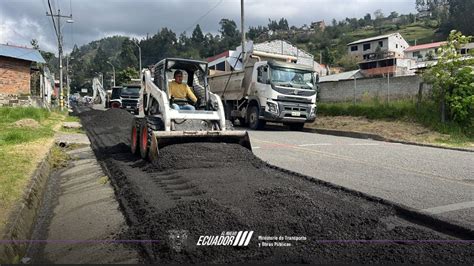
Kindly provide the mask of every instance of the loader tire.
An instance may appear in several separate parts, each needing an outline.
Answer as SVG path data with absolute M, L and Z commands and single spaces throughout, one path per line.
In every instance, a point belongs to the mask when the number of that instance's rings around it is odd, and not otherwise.
M 142 121 L 140 124 L 140 139 L 139 143 L 140 151 L 140 155 L 142 159 L 147 159 L 149 147 L 149 140 L 148 123 L 145 122 L 147 121 Z
M 153 131 L 163 131 L 164 129 L 164 124 L 161 118 L 157 117 L 148 117 L 147 120 L 148 136 L 149 148 L 148 153 L 148 157 L 149 161 L 155 164 L 158 162 L 159 158 L 159 152 L 158 141 L 153 133 Z
M 133 154 L 138 154 L 139 149 L 140 129 L 140 124 L 142 120 L 142 119 L 135 118 L 132 124 L 131 129 L 131 139 L 130 146 L 132 155 Z

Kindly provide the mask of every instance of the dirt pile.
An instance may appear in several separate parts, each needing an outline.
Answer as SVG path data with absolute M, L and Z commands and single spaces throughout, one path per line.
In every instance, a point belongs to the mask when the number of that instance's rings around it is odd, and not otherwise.
M 36 120 L 27 118 L 29 119 L 23 119 L 19 120 L 14 123 L 15 126 L 25 128 L 31 128 L 35 129 L 39 127 L 40 125 Z
M 400 218 L 392 207 L 363 199 L 342 191 L 317 184 L 293 175 L 273 169 L 244 148 L 237 145 L 216 143 L 212 144 L 192 143 L 168 146 L 160 150 L 161 161 L 153 165 L 130 154 L 128 148 L 130 127 L 132 116 L 122 110 L 112 109 L 105 112 L 97 111 L 82 112 L 80 116 L 96 153 L 107 169 L 119 200 L 132 228 L 128 235 L 131 239 L 156 240 L 153 244 L 142 244 L 150 262 L 171 263 L 236 263 L 240 262 L 291 263 L 464 263 L 474 261 L 474 244 L 465 243 L 435 242 L 439 240 L 452 241 L 458 240 Z M 195 245 L 201 236 L 217 236 L 230 231 L 255 231 L 247 247 L 221 246 L 201 246 Z M 291 246 L 263 246 L 267 242 L 258 238 L 263 236 L 290 237 L 305 237 L 300 241 L 281 241 Z M 177 244 L 177 233 L 183 240 Z M 412 240 L 426 240 L 423 242 L 408 242 Z

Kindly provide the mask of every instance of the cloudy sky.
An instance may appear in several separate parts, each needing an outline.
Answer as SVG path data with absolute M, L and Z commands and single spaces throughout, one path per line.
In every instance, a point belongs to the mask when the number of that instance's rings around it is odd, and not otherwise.
M 161 27 L 167 27 L 178 33 L 185 31 L 189 33 L 193 30 L 196 23 L 200 24 L 204 32 L 217 33 L 219 19 L 224 18 L 234 19 L 240 27 L 240 0 L 62 0 L 50 0 L 54 11 L 61 9 L 61 14 L 68 15 L 72 12 L 74 23 L 62 25 L 65 50 L 70 50 L 74 43 L 81 45 L 104 37 L 121 34 L 138 38 L 142 38 L 147 34 L 154 35 Z M 401 14 L 415 13 L 415 0 L 245 0 L 246 26 L 266 25 L 269 18 L 277 20 L 282 17 L 286 18 L 290 25 L 300 26 L 319 20 L 325 20 L 329 25 L 333 18 L 340 20 L 349 17 L 361 17 L 367 13 L 372 13 L 379 8 L 387 15 L 392 11 L 396 11 Z M 0 43 L 6 43 L 25 46 L 29 46 L 30 40 L 34 38 L 38 40 L 41 50 L 56 51 L 56 41 L 51 18 L 44 15 L 48 9 L 48 0 L 0 0 Z

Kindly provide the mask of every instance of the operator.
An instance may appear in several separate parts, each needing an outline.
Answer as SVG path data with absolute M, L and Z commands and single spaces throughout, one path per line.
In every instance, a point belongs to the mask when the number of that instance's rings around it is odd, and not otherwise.
M 183 72 L 177 69 L 174 73 L 174 81 L 170 82 L 168 88 L 169 86 L 170 97 L 173 101 L 172 108 L 178 110 L 195 110 L 194 106 L 189 104 L 188 99 L 193 102 L 194 105 L 198 100 L 192 91 L 187 85 L 182 83 L 183 77 Z

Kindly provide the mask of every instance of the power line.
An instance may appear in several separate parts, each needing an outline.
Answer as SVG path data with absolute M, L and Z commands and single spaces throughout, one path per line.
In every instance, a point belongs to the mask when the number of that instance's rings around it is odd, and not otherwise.
M 55 29 L 55 33 L 59 41 L 59 36 L 57 28 L 55 23 L 54 18 L 55 17 L 51 16 L 52 21 L 54 29 Z M 49 9 L 51 14 L 53 14 L 53 12 L 51 6 L 50 0 L 47 0 L 48 2 Z
M 210 9 L 203 15 L 196 20 L 192 25 L 185 30 L 185 32 L 186 32 L 197 25 L 199 21 L 200 21 L 215 9 L 225 0 L 220 0 L 217 4 Z

